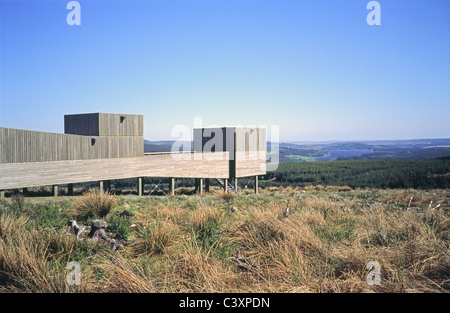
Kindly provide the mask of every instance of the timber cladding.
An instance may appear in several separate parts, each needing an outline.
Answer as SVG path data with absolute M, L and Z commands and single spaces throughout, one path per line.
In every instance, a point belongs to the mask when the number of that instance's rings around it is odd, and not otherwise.
M 210 178 L 228 178 L 228 152 L 221 152 L 214 155 L 206 153 L 194 158 L 194 154 L 184 154 L 181 158 L 177 158 L 171 153 L 163 153 L 138 157 L 83 160 L 73 160 L 49 162 L 7 163 L 0 164 L 0 190 L 63 184 L 93 181 L 142 177 Z
M 0 163 L 44 162 L 46 161 L 79 160 L 109 158 L 134 157 L 143 156 L 143 136 L 98 136 L 92 137 L 88 136 L 72 135 L 32 131 L 0 127 Z
M 143 129 L 143 115 L 120 114 L 91 113 L 87 114 L 65 115 L 65 134 L 43 132 L 6 128 L 0 128 L 0 163 L 44 162 L 49 161 L 74 160 L 80 160 L 110 158 L 135 157 L 142 156 L 144 152 Z
M 257 175 L 262 175 L 266 173 L 266 152 L 267 148 L 266 137 L 266 129 L 261 127 L 214 127 L 210 128 L 202 128 L 194 129 L 194 151 L 201 152 L 222 151 L 226 151 L 230 153 L 229 178 Z
M 89 136 L 143 136 L 143 115 L 123 114 L 97 113 L 88 113 L 86 114 L 82 114 L 64 115 L 64 122 L 65 134 L 71 134 Z
M 254 152 L 257 151 L 267 151 L 266 138 L 266 128 L 238 127 L 214 127 L 212 128 L 202 128 L 194 129 L 194 150 L 200 152 L 229 151 L 227 152 L 240 151 Z
M 238 151 L 235 156 L 236 160 L 235 165 L 235 173 L 233 177 L 244 177 L 258 175 L 266 175 L 266 151 Z

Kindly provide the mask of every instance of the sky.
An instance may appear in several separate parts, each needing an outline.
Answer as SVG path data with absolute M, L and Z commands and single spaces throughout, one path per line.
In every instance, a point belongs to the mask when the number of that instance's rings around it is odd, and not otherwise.
M 265 126 L 269 131 L 279 126 L 279 141 L 360 140 L 434 138 L 450 138 L 450 0 L 379 0 L 381 25 L 367 25 L 368 0 L 115 0 L 80 0 L 80 25 L 68 25 L 67 16 L 73 10 L 67 10 L 67 0 L 0 0 L 0 127 L 6 127 L 63 133 L 64 129 L 64 114 L 98 112 L 144 114 L 144 138 L 150 140 L 175 140 L 170 131 L 177 125 L 194 126 L 194 118 L 200 117 L 204 126 L 218 125 Z

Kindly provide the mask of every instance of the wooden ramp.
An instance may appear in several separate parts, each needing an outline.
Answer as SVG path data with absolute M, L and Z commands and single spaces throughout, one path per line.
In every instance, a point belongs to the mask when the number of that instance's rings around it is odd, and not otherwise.
M 229 162 L 227 158 L 227 152 L 221 152 L 223 160 L 218 160 L 218 156 L 214 155 L 214 159 L 208 158 L 208 154 L 201 154 L 200 158 L 194 159 L 194 153 L 184 154 L 181 159 L 177 159 L 170 153 L 146 155 L 141 157 L 119 158 L 41 162 L 11 163 L 0 163 L 0 190 L 42 186 L 119 179 L 142 177 L 166 177 L 189 178 L 227 178 L 229 173 Z

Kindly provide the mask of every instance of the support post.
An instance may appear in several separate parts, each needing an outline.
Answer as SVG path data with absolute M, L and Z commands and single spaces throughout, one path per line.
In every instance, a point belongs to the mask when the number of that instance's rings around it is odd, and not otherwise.
M 258 186 L 258 176 L 255 176 L 255 182 L 254 187 L 256 195 L 257 194 L 259 193 Z
M 197 178 L 194 179 L 195 185 L 195 193 L 198 193 L 199 189 L 199 179 Z
M 5 191 L 4 190 L 0 190 L 0 199 L 4 199 L 5 197 Z
M 208 178 L 206 179 L 205 180 L 205 192 L 209 192 L 210 190 L 210 179 Z
M 74 194 L 74 187 L 73 183 L 69 183 L 71 184 L 68 184 L 68 194 L 69 196 L 73 196 Z
M 170 193 L 172 196 L 175 195 L 175 178 L 170 178 L 169 189 L 170 189 Z
M 236 194 L 238 193 L 238 179 L 236 178 L 234 178 L 234 186 Z
M 53 195 L 54 197 L 58 197 L 58 193 L 59 193 L 58 187 L 57 185 L 53 185 Z
M 201 177 L 199 180 L 199 190 L 200 194 L 203 194 L 203 180 Z
M 103 181 L 99 181 L 99 187 L 100 191 L 102 191 L 106 192 L 110 190 L 110 180 L 107 180 Z
M 27 196 L 28 192 L 28 188 L 24 187 L 22 190 L 22 192 L 23 196 Z
M 142 177 L 138 177 L 137 182 L 137 192 L 138 196 L 143 196 L 144 190 L 144 186 L 143 179 Z
M 224 191 L 226 194 L 228 187 L 228 179 L 224 179 Z

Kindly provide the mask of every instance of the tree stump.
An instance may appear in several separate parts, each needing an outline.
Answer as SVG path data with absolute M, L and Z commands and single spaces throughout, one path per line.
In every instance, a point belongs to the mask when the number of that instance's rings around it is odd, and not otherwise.
M 111 249 L 115 250 L 114 251 L 123 249 L 124 248 L 122 244 L 111 237 L 106 233 L 107 223 L 107 222 L 100 219 L 96 219 L 91 221 L 91 229 L 89 234 L 88 237 L 92 240 L 96 241 L 101 240 L 106 242 L 110 244 Z
M 80 240 L 82 234 L 85 232 L 86 228 L 85 226 L 79 226 L 75 220 L 70 220 L 67 225 L 67 227 L 66 232 L 75 234 L 77 238 L 77 240 Z

